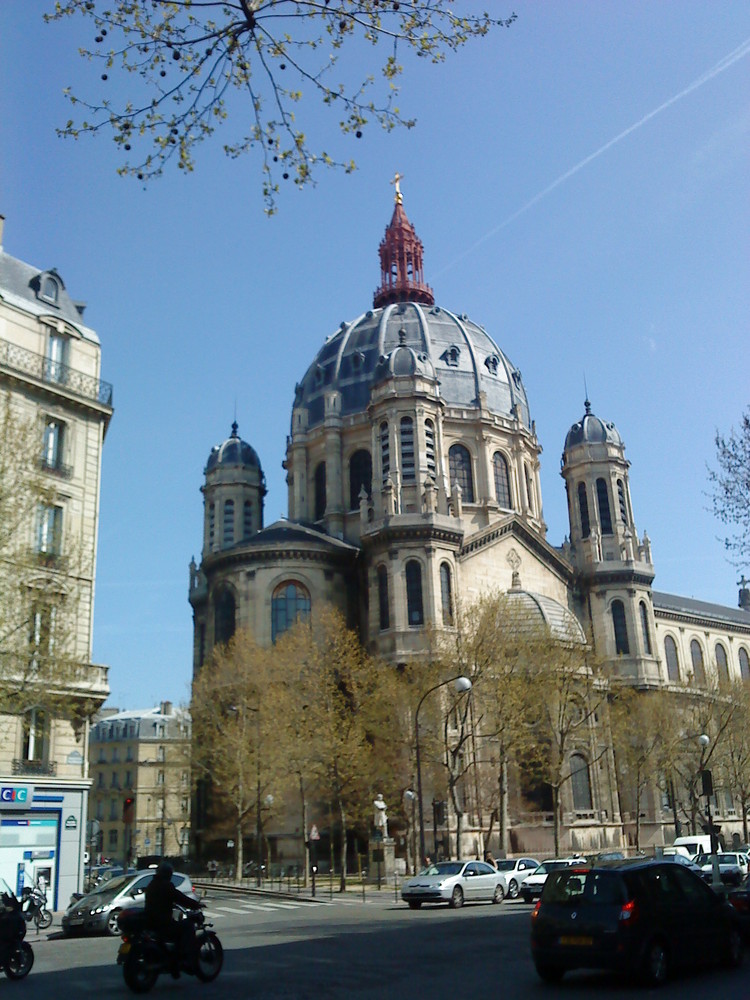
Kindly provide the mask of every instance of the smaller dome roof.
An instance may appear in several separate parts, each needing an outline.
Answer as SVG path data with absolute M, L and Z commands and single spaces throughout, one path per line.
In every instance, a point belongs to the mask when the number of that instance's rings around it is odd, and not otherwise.
M 399 331 L 399 345 L 387 355 L 382 355 L 377 362 L 374 375 L 374 383 L 379 382 L 393 376 L 404 376 L 419 375 L 433 380 L 437 379 L 436 371 L 431 359 L 426 353 L 416 351 L 413 347 L 406 345 L 406 330 L 402 327 Z
M 591 405 L 588 398 L 585 402 L 585 413 L 581 420 L 573 425 L 566 436 L 565 445 L 565 450 L 580 444 L 591 443 L 611 443 L 622 446 L 623 442 L 614 423 L 601 420 L 591 412 Z
M 524 590 L 514 585 L 506 594 L 510 607 L 517 611 L 520 620 L 528 623 L 530 629 L 536 628 L 540 625 L 546 626 L 554 638 L 563 641 L 585 644 L 586 640 L 581 625 L 573 613 L 558 602 L 549 597 Z
M 232 424 L 230 437 L 221 444 L 213 447 L 209 455 L 204 472 L 206 474 L 219 467 L 243 466 L 261 469 L 260 461 L 256 452 L 250 445 L 239 438 L 238 433 L 238 425 L 236 421 Z

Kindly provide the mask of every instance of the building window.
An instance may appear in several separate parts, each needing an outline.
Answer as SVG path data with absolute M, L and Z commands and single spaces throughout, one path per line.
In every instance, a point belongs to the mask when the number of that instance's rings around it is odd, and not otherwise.
M 110 801 L 110 806 L 109 817 L 110 821 L 114 821 L 118 819 L 117 808 L 117 800 L 113 797 Z M 111 838 L 111 832 L 110 835 Z
M 59 556 L 61 552 L 63 508 L 57 506 L 40 504 L 38 511 L 37 551 L 41 554 L 53 556 Z
M 157 785 L 164 785 L 165 781 L 165 773 L 163 770 L 159 770 L 157 774 Z M 163 807 L 163 800 L 160 800 L 162 804 Z
M 630 652 L 624 604 L 619 599 L 612 602 L 611 610 L 614 630 L 616 655 L 629 655 Z
M 493 456 L 493 466 L 496 498 L 499 505 L 503 508 L 508 509 L 512 509 L 510 490 L 510 482 L 508 464 L 504 455 L 499 452 L 495 452 Z
M 160 763 L 165 761 L 165 749 L 163 746 L 159 746 L 157 753 L 157 759 Z
M 407 617 L 409 626 L 419 626 L 424 625 L 421 566 L 416 560 L 410 560 L 405 566 L 407 601 Z
M 449 470 L 451 489 L 456 482 L 461 488 L 463 502 L 474 503 L 474 493 L 471 458 L 470 453 L 466 447 L 461 444 L 453 444 L 449 451 Z
M 309 592 L 303 585 L 295 581 L 289 581 L 279 585 L 273 593 L 272 602 L 272 639 L 273 643 L 299 619 L 309 618 L 311 605 Z
M 647 656 L 652 654 L 652 648 L 650 634 L 648 614 L 648 610 L 645 601 L 640 601 L 640 615 L 644 650 Z
M 59 291 L 58 281 L 51 275 L 48 274 L 43 276 L 39 293 L 39 297 L 52 304 L 56 305 L 58 301 Z
M 680 673 L 678 653 L 676 644 L 674 640 L 671 636 L 667 636 L 664 642 L 665 654 L 667 666 L 667 676 L 669 681 L 676 682 L 680 681 Z
M 225 644 L 229 642 L 235 633 L 235 618 L 236 608 L 234 595 L 229 589 L 224 588 L 216 595 L 214 605 L 214 644 Z
M 222 547 L 228 547 L 232 545 L 234 541 L 234 502 L 232 499 L 224 500 L 223 513 L 223 522 Z
M 570 761 L 571 779 L 574 809 L 576 811 L 590 811 L 592 807 L 592 798 L 589 771 L 587 763 L 582 754 L 576 754 L 571 755 Z
M 57 608 L 53 605 L 38 603 L 32 607 L 30 640 L 31 652 L 29 665 L 32 670 L 37 670 L 44 666 L 45 662 L 49 662 L 54 654 L 55 640 L 55 627 Z
M 701 686 L 706 686 L 706 680 L 704 660 L 702 647 L 698 641 L 693 639 L 690 646 L 692 663 L 695 682 Z
M 744 648 L 739 648 L 739 655 L 740 675 L 743 682 L 750 682 L 750 658 L 747 652 Z
M 526 489 L 527 498 L 529 511 L 533 514 L 536 508 L 533 478 L 528 465 L 524 465 L 524 469 Z
M 402 481 L 407 482 L 413 482 L 415 478 L 414 431 L 413 421 L 411 417 L 402 417 L 400 423 L 400 440 Z
M 119 780 L 117 772 L 113 771 L 111 774 L 110 788 L 117 789 L 119 788 Z
M 245 500 L 243 506 L 243 539 L 247 539 L 250 538 L 253 532 L 252 507 L 252 502 L 249 500 Z
M 117 848 L 118 844 L 118 828 L 110 828 L 108 835 L 108 846 L 111 848 Z M 116 818 L 116 812 L 114 816 L 110 816 L 111 819 Z
M 125 777 L 124 788 L 128 789 L 132 788 L 133 784 L 132 775 L 132 771 L 125 771 Z
M 609 498 L 609 494 L 606 480 L 603 478 L 598 478 L 596 482 L 599 517 L 602 534 L 613 534 Z
M 181 799 L 181 811 L 182 815 L 187 815 L 189 812 L 189 801 L 188 797 L 184 796 Z
M 64 471 L 63 460 L 63 451 L 65 435 L 65 423 L 53 417 L 47 417 L 43 434 L 42 467 L 47 470 L 59 472 Z
M 730 684 L 730 679 L 727 655 L 724 647 L 721 643 L 717 643 L 715 649 L 716 664 L 719 684 L 724 686 Z
M 588 538 L 590 534 L 590 523 L 586 485 L 583 481 L 578 484 L 578 498 L 579 512 L 581 527 L 582 538 Z
M 68 338 L 55 332 L 50 332 L 48 341 L 44 375 L 46 381 L 65 382 Z
M 428 474 L 434 479 L 436 476 L 435 427 L 433 422 L 429 419 L 425 421 L 425 435 L 426 465 Z
M 215 506 L 213 502 L 210 502 L 208 509 L 208 537 L 209 549 L 212 550 L 214 546 L 215 530 Z
M 377 569 L 378 585 L 379 609 L 379 627 L 381 631 L 386 630 L 390 627 L 389 594 L 388 573 L 386 566 L 382 565 Z
M 627 523 L 627 508 L 624 484 L 622 480 L 618 478 L 617 482 L 618 500 L 620 517 L 623 523 Z
M 98 777 L 97 786 L 99 789 L 103 789 L 105 785 L 104 774 L 102 771 L 98 772 Z
M 372 491 L 372 460 L 369 451 L 362 449 L 355 452 L 351 457 L 349 464 L 350 510 L 358 510 L 360 501 L 360 494 L 363 488 L 369 498 Z
M 381 457 L 382 479 L 384 483 L 390 475 L 390 467 L 389 430 L 387 422 L 383 422 L 380 426 L 380 441 Z
M 27 761 L 42 762 L 47 761 L 49 733 L 49 720 L 46 712 L 36 707 L 25 713 L 23 720 L 23 758 Z
M 314 473 L 314 520 L 318 521 L 324 518 L 326 509 L 326 467 L 325 462 L 321 462 L 317 466 Z
M 442 618 L 443 624 L 447 626 L 453 625 L 454 621 L 451 569 L 448 563 L 442 562 L 440 568 L 441 600 Z

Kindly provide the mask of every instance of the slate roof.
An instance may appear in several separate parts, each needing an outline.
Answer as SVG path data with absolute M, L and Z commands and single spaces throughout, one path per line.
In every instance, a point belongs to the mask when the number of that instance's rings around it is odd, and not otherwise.
M 653 598 L 654 608 L 656 612 L 660 610 L 724 622 L 750 627 L 750 613 L 738 607 L 731 607 L 697 600 L 682 596 L 653 591 Z

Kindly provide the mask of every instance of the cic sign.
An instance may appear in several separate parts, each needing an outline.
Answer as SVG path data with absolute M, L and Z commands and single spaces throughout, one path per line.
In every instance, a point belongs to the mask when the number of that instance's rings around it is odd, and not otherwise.
M 30 806 L 33 799 L 34 791 L 33 787 L 27 786 L 0 786 L 0 810 L 9 809 L 22 809 Z

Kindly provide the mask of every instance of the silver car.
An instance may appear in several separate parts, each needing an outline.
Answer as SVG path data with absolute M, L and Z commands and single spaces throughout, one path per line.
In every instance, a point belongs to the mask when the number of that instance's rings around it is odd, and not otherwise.
M 503 875 L 484 862 L 473 860 L 433 862 L 414 877 L 403 884 L 401 894 L 411 909 L 419 909 L 423 903 L 446 903 L 453 908 L 458 908 L 465 902 L 481 901 L 502 902 L 505 895 L 505 881 Z
M 120 933 L 117 922 L 117 917 L 122 910 L 134 906 L 143 904 L 145 889 L 155 876 L 155 869 L 149 869 L 111 879 L 103 883 L 91 892 L 79 899 L 72 901 L 62 919 L 62 930 L 67 935 L 106 932 L 114 936 Z M 172 882 L 179 890 L 194 899 L 198 899 L 188 875 L 175 872 L 172 876 Z

